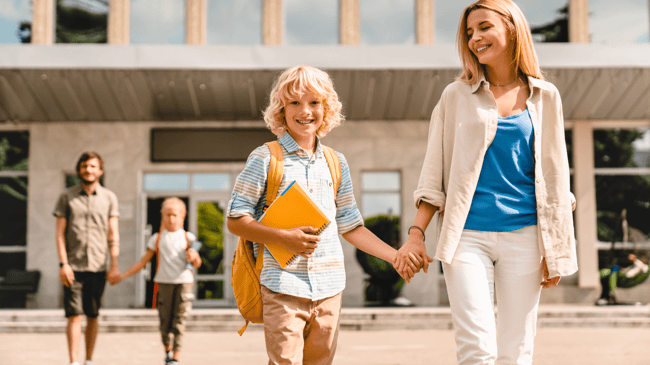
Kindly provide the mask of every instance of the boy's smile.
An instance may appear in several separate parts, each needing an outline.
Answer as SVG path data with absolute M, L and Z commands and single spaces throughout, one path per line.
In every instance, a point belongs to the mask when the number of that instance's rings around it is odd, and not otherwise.
M 315 141 L 316 133 L 323 123 L 324 109 L 322 100 L 311 92 L 308 92 L 303 94 L 291 96 L 286 100 L 285 107 L 285 118 L 288 130 L 292 136 L 301 147 L 306 148 L 300 143 L 305 142 L 309 145 Z

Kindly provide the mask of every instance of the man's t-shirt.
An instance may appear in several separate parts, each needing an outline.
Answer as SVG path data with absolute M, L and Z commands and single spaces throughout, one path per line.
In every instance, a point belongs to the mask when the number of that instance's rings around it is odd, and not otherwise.
M 65 190 L 60 196 L 53 212 L 55 216 L 65 218 L 67 222 L 65 235 L 68 263 L 74 271 L 97 272 L 107 271 L 109 218 L 119 216 L 117 196 L 111 191 L 99 185 L 91 196 L 86 193 L 81 186 L 78 185 Z

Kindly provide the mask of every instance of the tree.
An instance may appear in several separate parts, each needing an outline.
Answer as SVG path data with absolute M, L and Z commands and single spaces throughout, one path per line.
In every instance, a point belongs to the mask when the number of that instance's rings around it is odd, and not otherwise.
M 90 10 L 93 8 L 98 9 L 107 9 L 109 5 L 109 0 L 92 0 L 86 1 L 88 6 L 81 6 L 75 2 L 63 0 L 56 0 L 56 43 L 107 43 L 108 12 Z M 18 35 L 21 39 L 22 43 L 31 43 L 31 22 L 21 22 L 18 31 Z
M 569 42 L 568 29 L 568 19 L 569 6 L 568 4 L 556 11 L 560 15 L 555 19 L 548 23 L 531 28 L 532 34 L 540 37 L 539 41 L 544 42 Z

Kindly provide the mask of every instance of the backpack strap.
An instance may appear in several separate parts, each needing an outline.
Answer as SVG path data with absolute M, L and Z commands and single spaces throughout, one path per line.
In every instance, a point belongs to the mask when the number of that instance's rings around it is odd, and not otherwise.
M 341 170 L 341 166 L 339 157 L 333 149 L 323 145 L 321 145 L 323 152 L 328 164 L 333 181 L 334 194 L 334 198 L 336 199 L 339 185 L 340 187 L 342 173 Z
M 282 181 L 284 170 L 284 165 L 282 147 L 278 140 L 265 143 L 265 145 L 269 148 L 271 156 L 268 169 L 267 178 L 266 201 L 264 208 L 264 211 L 270 206 L 277 196 Z M 256 261 L 255 269 L 259 278 L 263 265 L 263 261 L 264 243 L 258 243 L 258 253 Z
M 162 229 L 157 234 L 155 246 L 156 250 L 156 268 L 155 272 L 157 273 L 159 266 L 160 259 L 159 246 L 161 237 Z M 153 294 L 152 305 L 152 309 L 156 309 L 157 305 L 156 306 L 157 299 L 158 287 L 158 283 L 154 281 Z M 162 227 L 162 221 L 161 223 L 161 229 Z

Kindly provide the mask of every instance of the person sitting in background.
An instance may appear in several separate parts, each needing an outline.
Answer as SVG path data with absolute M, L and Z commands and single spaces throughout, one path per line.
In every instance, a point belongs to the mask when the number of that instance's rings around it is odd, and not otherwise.
M 628 254 L 628 260 L 633 264 L 622 269 L 618 265 L 611 268 L 600 269 L 600 274 L 602 290 L 600 298 L 595 303 L 600 306 L 611 304 L 617 304 L 615 292 L 618 287 L 623 288 L 630 288 L 642 283 L 648 278 L 649 274 L 647 259 L 644 258 L 640 259 L 634 254 Z

